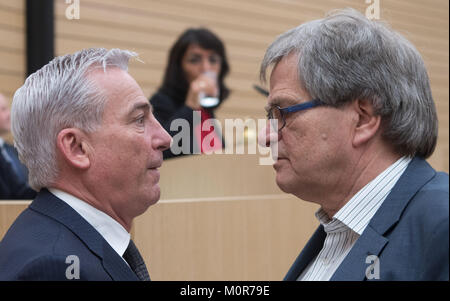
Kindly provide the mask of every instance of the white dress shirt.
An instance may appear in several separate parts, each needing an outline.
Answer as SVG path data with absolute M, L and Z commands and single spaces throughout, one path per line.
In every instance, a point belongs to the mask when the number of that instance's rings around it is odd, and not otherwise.
M 114 250 L 122 257 L 130 241 L 130 235 L 124 227 L 110 216 L 85 202 L 63 191 L 53 188 L 49 188 L 49 191 L 57 197 L 62 200 L 75 210 L 79 214 L 91 225 L 95 228 Z
M 329 281 L 333 275 L 363 232 L 396 183 L 407 167 L 412 158 L 402 157 L 365 186 L 357 193 L 334 215 L 332 219 L 329 219 L 322 207 L 315 214 L 319 221 L 323 226 L 326 233 L 326 237 L 321 251 L 311 262 L 300 275 L 297 280 L 306 281 Z

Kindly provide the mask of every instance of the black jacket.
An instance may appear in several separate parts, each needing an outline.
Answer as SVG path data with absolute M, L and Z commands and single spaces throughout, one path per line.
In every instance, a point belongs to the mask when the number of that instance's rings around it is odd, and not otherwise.
M 195 139 L 193 130 L 194 126 L 193 110 L 189 107 L 176 101 L 167 95 L 161 92 L 157 92 L 150 98 L 150 102 L 153 107 L 153 113 L 155 117 L 166 131 L 173 137 L 181 131 L 181 128 L 175 128 L 175 130 L 170 129 L 172 122 L 177 119 L 183 119 L 187 121 L 189 125 L 189 138 L 190 148 L 189 155 L 200 152 L 193 147 L 199 144 Z M 182 153 L 175 154 L 169 149 L 163 152 L 163 158 L 166 159 L 187 154 Z M 208 110 L 208 112 L 213 119 L 214 117 L 214 108 Z M 222 145 L 224 145 L 223 137 L 222 139 Z M 182 142 L 180 139 L 178 142 Z
M 12 168 L 10 163 L 5 159 L 0 152 L 0 199 L 32 199 L 36 196 L 36 192 L 29 187 L 26 182 L 21 181 L 15 174 Z

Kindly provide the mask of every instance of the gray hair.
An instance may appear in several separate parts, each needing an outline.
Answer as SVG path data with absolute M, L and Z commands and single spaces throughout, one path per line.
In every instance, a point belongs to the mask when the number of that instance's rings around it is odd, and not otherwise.
M 290 30 L 279 36 L 268 48 L 261 64 L 260 77 L 262 81 L 266 82 L 266 71 L 269 66 L 275 65 L 284 57 L 292 53 L 298 55 L 298 67 L 299 85 L 313 98 L 319 98 L 326 104 L 337 107 L 358 99 L 365 99 L 371 101 L 377 114 L 382 117 L 382 134 L 385 140 L 390 142 L 402 155 L 429 157 L 433 152 L 436 146 L 438 126 L 436 111 L 424 62 L 415 47 L 403 36 L 389 28 L 387 24 L 377 21 L 370 21 L 365 16 L 353 9 L 345 9 L 332 12 L 326 18 L 308 22 Z
M 88 133 L 96 130 L 101 123 L 106 100 L 105 93 L 86 74 L 93 68 L 103 68 L 104 72 L 110 67 L 117 67 L 127 72 L 129 59 L 138 55 L 126 50 L 114 49 L 92 48 L 55 58 L 39 70 L 29 76 L 25 81 L 24 85 L 17 90 L 14 96 L 11 109 L 12 131 L 20 159 L 29 168 L 29 183 L 31 187 L 38 191 L 43 187 L 47 187 L 57 179 L 58 169 L 56 158 L 56 139 L 59 132 L 65 128 L 76 127 Z

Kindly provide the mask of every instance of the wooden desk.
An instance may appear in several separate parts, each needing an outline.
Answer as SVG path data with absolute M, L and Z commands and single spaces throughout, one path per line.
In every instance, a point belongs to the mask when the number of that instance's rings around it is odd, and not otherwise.
M 157 280 L 281 280 L 318 225 L 313 213 L 318 209 L 317 205 L 304 202 L 280 191 L 275 182 L 275 173 L 272 166 L 260 166 L 256 155 L 204 155 L 173 159 L 166 161 L 161 169 L 161 200 L 134 221 L 133 236 L 149 268 L 152 279 Z
M 314 231 L 318 224 L 313 215 L 318 207 L 281 192 L 275 183 L 275 174 L 271 166 L 260 166 L 256 155 L 214 155 L 212 156 L 192 156 L 165 161 L 161 170 L 161 200 L 144 214 L 135 219 L 132 231 L 132 235 L 146 262 L 153 280 L 281 280 L 296 257 Z M 29 205 L 30 201 L 1 201 L 0 206 L 0 238 L 4 235 L 15 218 Z
M 20 213 L 28 207 L 31 201 L 8 201 L 0 201 L 0 239 L 3 237 L 11 225 Z

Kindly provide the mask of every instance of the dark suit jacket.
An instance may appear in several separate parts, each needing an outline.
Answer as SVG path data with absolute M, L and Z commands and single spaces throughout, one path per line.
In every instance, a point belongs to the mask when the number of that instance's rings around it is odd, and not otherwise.
M 47 190 L 43 189 L 29 207 L 17 218 L 0 243 L 0 280 L 68 280 L 66 276 L 67 270 L 69 275 L 74 274 L 75 262 L 70 255 L 76 255 L 79 261 L 79 272 L 80 280 L 133 280 L 138 281 L 137 277 L 125 262 L 96 230 L 72 208 Z
M 9 162 L 5 160 L 2 154 L 0 152 L 0 199 L 32 199 L 36 196 L 36 192 L 29 187 L 26 182 L 21 181 L 15 174 Z
M 416 157 L 411 162 L 401 177 L 372 219 L 367 227 L 336 271 L 330 280 L 366 280 L 366 271 L 373 261 L 366 262 L 368 255 L 376 255 L 379 259 L 379 280 L 383 281 L 398 280 L 449 280 L 449 178 L 447 173 L 437 173 L 425 160 Z M 301 273 L 321 250 L 326 236 L 322 226 L 320 225 L 291 267 L 284 280 L 296 280 Z
M 178 119 L 183 119 L 187 121 L 190 127 L 190 141 L 189 139 L 190 147 L 190 154 L 194 154 L 194 145 L 198 144 L 194 136 L 193 127 L 194 127 L 193 110 L 189 107 L 183 104 L 179 104 L 173 99 L 167 95 L 161 92 L 157 92 L 150 98 L 150 102 L 153 108 L 153 113 L 155 117 L 166 131 L 173 137 L 181 131 L 177 130 L 174 131 L 170 130 L 170 126 L 173 120 Z M 183 153 L 175 155 L 170 149 L 168 149 L 163 152 L 163 158 L 166 159 L 183 155 Z M 214 109 L 208 109 L 208 113 L 210 114 L 211 118 L 215 118 L 214 113 Z M 222 146 L 225 146 L 224 141 L 222 136 Z M 195 150 L 195 154 L 199 152 L 199 150 Z M 221 134 L 216 131 L 217 135 Z
M 17 150 L 11 145 L 5 142 L 3 146 L 6 151 L 13 162 L 18 173 L 18 177 L 20 182 L 28 183 L 28 169 L 22 163 L 19 159 L 18 156 Z

